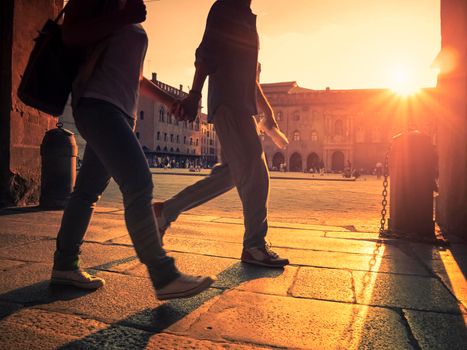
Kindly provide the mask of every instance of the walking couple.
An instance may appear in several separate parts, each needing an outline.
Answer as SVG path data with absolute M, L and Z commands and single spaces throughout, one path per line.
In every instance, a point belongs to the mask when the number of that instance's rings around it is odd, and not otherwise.
M 83 56 L 83 63 L 73 88 L 73 112 L 77 128 L 87 144 L 75 187 L 64 213 L 58 234 L 51 283 L 69 285 L 89 289 L 96 289 L 104 285 L 104 279 L 91 275 L 79 268 L 80 248 L 97 202 L 112 176 L 123 194 L 126 225 L 140 261 L 146 265 L 157 296 L 161 300 L 193 296 L 208 288 L 215 280 L 210 277 L 186 275 L 178 270 L 172 257 L 168 256 L 162 246 L 162 239 L 171 223 L 183 212 L 195 207 L 236 187 L 243 205 L 245 231 L 241 261 L 268 267 L 283 267 L 289 263 L 287 259 L 281 258 L 268 247 L 265 238 L 268 229 L 267 206 L 269 187 L 269 175 L 254 116 L 260 109 L 266 116 L 266 126 L 271 129 L 277 127 L 273 112 L 257 81 L 258 52 L 259 42 L 256 26 L 256 17 L 250 9 L 251 0 L 217 0 L 210 10 L 203 38 L 196 52 L 195 72 L 192 89 L 187 97 L 180 101 L 173 101 L 161 90 L 161 97 L 172 104 L 172 112 L 178 120 L 195 121 L 205 80 L 209 75 L 208 117 L 216 129 L 222 149 L 222 163 L 214 167 L 210 175 L 162 203 L 152 203 L 153 186 L 151 173 L 140 145 L 134 134 L 135 119 L 142 67 L 147 47 L 147 36 L 141 24 L 146 18 L 146 9 L 142 0 L 70 0 L 66 12 L 63 27 L 63 39 L 66 44 L 77 49 Z

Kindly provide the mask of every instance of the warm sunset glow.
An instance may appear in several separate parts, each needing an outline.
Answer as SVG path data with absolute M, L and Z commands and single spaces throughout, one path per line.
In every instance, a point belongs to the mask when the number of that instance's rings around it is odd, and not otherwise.
M 437 72 L 432 66 L 440 50 L 440 0 L 397 0 L 385 1 L 363 0 L 334 0 L 318 1 L 302 0 L 286 1 L 252 0 L 252 9 L 259 16 L 257 21 L 260 40 L 261 83 L 297 81 L 300 86 L 312 89 L 354 89 L 391 88 L 406 94 L 423 87 L 435 87 L 437 80 Z M 159 79 L 174 86 L 181 84 L 187 89 L 192 82 L 194 70 L 194 53 L 202 37 L 208 11 L 214 0 L 147 1 L 148 19 L 144 24 L 149 36 L 149 46 L 143 75 L 150 78 L 152 72 L 157 72 Z
M 417 82 L 412 71 L 408 67 L 404 66 L 396 66 L 391 73 L 390 78 L 391 79 L 389 87 L 394 91 L 400 95 L 405 96 L 414 94 L 419 91 L 422 86 Z

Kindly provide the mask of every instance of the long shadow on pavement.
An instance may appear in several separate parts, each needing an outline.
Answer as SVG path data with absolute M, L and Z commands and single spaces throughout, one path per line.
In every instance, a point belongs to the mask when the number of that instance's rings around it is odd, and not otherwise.
M 197 296 L 185 299 L 178 299 L 166 302 L 153 309 L 144 309 L 123 319 L 111 324 L 107 328 L 62 346 L 61 349 L 106 348 L 119 348 L 123 349 L 134 348 L 145 348 L 152 336 L 163 331 L 199 308 L 208 301 L 228 290 L 236 287 L 245 282 L 261 278 L 272 278 L 280 276 L 284 271 L 283 269 L 269 269 L 248 265 L 237 262 L 217 275 L 218 280 L 213 287 Z M 0 300 L 20 303 L 26 307 L 33 307 L 52 303 L 56 301 L 67 301 L 83 297 L 92 292 L 65 287 L 66 288 L 50 287 L 48 281 L 44 281 L 25 287 L 16 289 L 0 295 Z M 4 318 L 22 308 L 13 308 L 8 312 L 0 313 L 0 319 Z M 103 266 L 97 266 L 89 269 L 97 271 Z M 113 263 L 107 263 L 106 268 Z M 92 314 L 86 316 L 92 318 Z
M 284 271 L 283 269 L 271 269 L 248 265 L 238 262 L 228 268 L 217 275 L 218 280 L 215 285 L 217 287 L 208 290 L 195 297 L 184 299 L 178 299 L 166 302 L 151 310 L 143 310 L 111 325 L 105 329 L 83 338 L 65 345 L 59 349 L 78 349 L 90 346 L 101 348 L 107 347 L 118 348 L 145 348 L 152 336 L 163 331 L 184 318 L 210 300 L 228 290 L 236 287 L 245 282 L 261 278 L 272 278 L 280 276 Z M 149 317 L 153 318 L 152 319 L 150 326 L 141 326 L 141 320 Z M 123 332 L 125 336 L 116 336 L 117 332 Z

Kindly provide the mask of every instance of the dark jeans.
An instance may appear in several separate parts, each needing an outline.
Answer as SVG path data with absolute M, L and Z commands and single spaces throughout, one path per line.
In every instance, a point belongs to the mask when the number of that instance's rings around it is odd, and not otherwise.
M 155 287 L 161 287 L 179 276 L 173 258 L 167 256 L 162 247 L 152 207 L 153 189 L 152 177 L 144 154 L 134 132 L 135 120 L 129 117 L 112 104 L 98 99 L 82 98 L 74 114 L 75 123 L 81 135 L 87 142 L 82 164 L 76 181 L 76 185 L 64 212 L 57 238 L 57 248 L 54 258 L 54 268 L 60 270 L 78 269 L 80 248 L 97 202 L 108 184 L 111 177 L 116 181 L 122 193 L 125 212 L 125 222 L 138 257 L 147 266 Z

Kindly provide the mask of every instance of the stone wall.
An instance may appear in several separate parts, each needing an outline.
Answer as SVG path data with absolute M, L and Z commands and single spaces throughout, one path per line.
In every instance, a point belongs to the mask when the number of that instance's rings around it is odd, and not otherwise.
M 439 198 L 437 208 L 437 220 L 442 229 L 447 233 L 451 233 L 467 238 L 467 104 L 466 100 L 467 82 L 467 2 L 463 0 L 441 0 L 441 19 L 442 49 L 437 61 L 441 69 L 438 82 L 438 96 L 441 107 L 438 122 L 439 180 Z
M 63 4 L 63 0 L 2 0 L 1 23 L 1 73 L 2 82 L 0 106 L 1 134 L 0 144 L 1 156 L 0 181 L 0 206 L 13 205 L 25 205 L 38 202 L 40 183 L 40 144 L 45 133 L 55 125 L 56 119 L 26 106 L 17 98 L 16 92 L 23 72 L 33 45 L 33 40 L 47 18 L 52 18 L 56 15 Z

